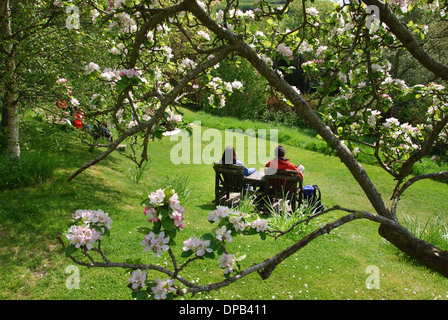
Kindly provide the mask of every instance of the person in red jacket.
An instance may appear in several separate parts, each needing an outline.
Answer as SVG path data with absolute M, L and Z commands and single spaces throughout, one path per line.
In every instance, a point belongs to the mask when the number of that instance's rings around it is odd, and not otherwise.
M 266 165 L 265 173 L 268 174 L 274 174 L 276 170 L 294 170 L 299 172 L 299 176 L 303 179 L 304 166 L 300 165 L 296 166 L 287 159 L 285 157 L 286 151 L 284 147 L 285 146 L 280 145 L 276 147 L 275 152 L 275 157 L 274 159 L 269 161 Z

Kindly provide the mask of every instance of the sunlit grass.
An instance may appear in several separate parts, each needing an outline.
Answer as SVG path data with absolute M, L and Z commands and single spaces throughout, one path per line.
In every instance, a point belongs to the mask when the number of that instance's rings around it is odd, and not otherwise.
M 98 151 L 90 153 L 87 147 L 77 143 L 66 132 L 57 133 L 59 155 L 54 179 L 45 184 L 1 192 L 0 201 L 0 273 L 1 299 L 131 299 L 130 290 L 126 287 L 129 275 L 118 269 L 89 269 L 80 267 L 80 288 L 69 290 L 66 286 L 66 268 L 74 263 L 63 255 L 56 235 L 67 230 L 67 220 L 76 209 L 102 209 L 113 218 L 111 237 L 104 240 L 103 247 L 110 261 L 123 262 L 127 259 L 140 259 L 146 263 L 157 263 L 170 268 L 172 264 L 167 254 L 158 259 L 143 252 L 139 244 L 143 236 L 137 228 L 148 225 L 141 202 L 151 191 L 170 183 L 185 196 L 185 227 L 176 239 L 175 253 L 181 253 L 182 242 L 194 234 L 198 235 L 213 231 L 213 226 L 207 220 L 208 212 L 214 209 L 214 172 L 210 163 L 173 164 L 170 160 L 170 151 L 179 142 L 168 137 L 150 144 L 150 164 L 137 181 L 128 175 L 133 163 L 115 153 L 100 163 L 90 168 L 72 181 L 67 183 L 67 177 L 83 164 L 97 155 Z M 447 299 L 448 284 L 445 278 L 407 259 L 378 235 L 376 223 L 367 221 L 357 221 L 346 225 L 323 237 L 317 239 L 282 263 L 269 279 L 262 281 L 256 273 L 220 290 L 196 295 L 193 299 L 432 299 Z M 337 158 L 287 145 L 287 156 L 293 162 L 305 165 L 305 184 L 318 184 L 322 192 L 323 204 L 328 207 L 338 204 L 353 209 L 372 210 L 371 206 L 348 171 Z M 446 185 L 432 181 L 423 181 L 416 184 L 405 193 L 399 206 L 400 218 L 405 214 L 426 219 L 446 214 Z M 268 238 L 265 242 L 254 236 L 237 236 L 227 249 L 232 252 L 244 251 L 248 256 L 242 262 L 242 268 L 264 260 L 293 244 L 299 238 L 295 237 Z M 216 260 L 204 260 L 188 267 L 182 274 L 187 279 L 203 284 L 223 280 L 224 276 Z M 387 201 L 394 181 L 377 167 L 366 165 L 366 169 Z M 366 267 L 376 265 L 380 271 L 380 289 L 370 290 L 366 288 Z M 45 153 L 42 142 L 29 138 L 28 145 Z M 201 141 L 201 151 L 212 141 Z M 251 150 L 244 150 L 245 159 Z M 151 272 L 154 278 L 162 275 Z

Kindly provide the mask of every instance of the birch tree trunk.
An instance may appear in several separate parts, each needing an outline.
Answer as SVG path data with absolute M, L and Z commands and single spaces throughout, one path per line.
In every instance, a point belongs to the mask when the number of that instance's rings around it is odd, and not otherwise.
M 11 13 L 9 4 L 9 0 L 0 0 L 1 26 L 2 33 L 7 37 L 9 37 L 5 46 L 6 55 L 7 54 L 5 75 L 6 89 L 6 96 L 3 107 L 6 111 L 7 117 L 8 153 L 10 160 L 17 160 L 20 156 L 19 131 L 19 113 L 17 99 L 16 67 L 14 48 L 14 43 L 12 40 L 11 17 Z

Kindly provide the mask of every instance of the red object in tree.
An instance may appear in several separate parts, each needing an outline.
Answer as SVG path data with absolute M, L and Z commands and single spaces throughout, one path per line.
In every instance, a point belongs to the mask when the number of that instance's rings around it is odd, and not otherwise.
M 75 113 L 75 117 L 74 124 L 76 129 L 82 129 L 83 125 L 82 119 L 83 117 L 84 116 L 77 113 Z
M 57 100 L 57 106 L 61 107 L 62 108 L 67 108 L 67 105 L 65 100 Z

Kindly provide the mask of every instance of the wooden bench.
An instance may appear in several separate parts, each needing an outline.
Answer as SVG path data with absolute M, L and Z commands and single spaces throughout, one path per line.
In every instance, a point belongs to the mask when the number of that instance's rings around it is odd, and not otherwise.
M 281 199 L 290 200 L 290 204 L 292 211 L 295 211 L 302 201 L 303 185 L 303 181 L 296 170 L 274 170 L 271 175 L 268 170 L 264 176 L 265 182 L 265 195 L 271 199 Z
M 245 185 L 244 180 L 244 167 L 240 165 L 232 165 L 216 163 L 214 164 L 215 176 L 215 198 L 214 202 L 219 204 L 221 199 L 225 194 L 227 200 L 229 199 L 230 193 L 239 193 L 241 198 L 244 194 Z

